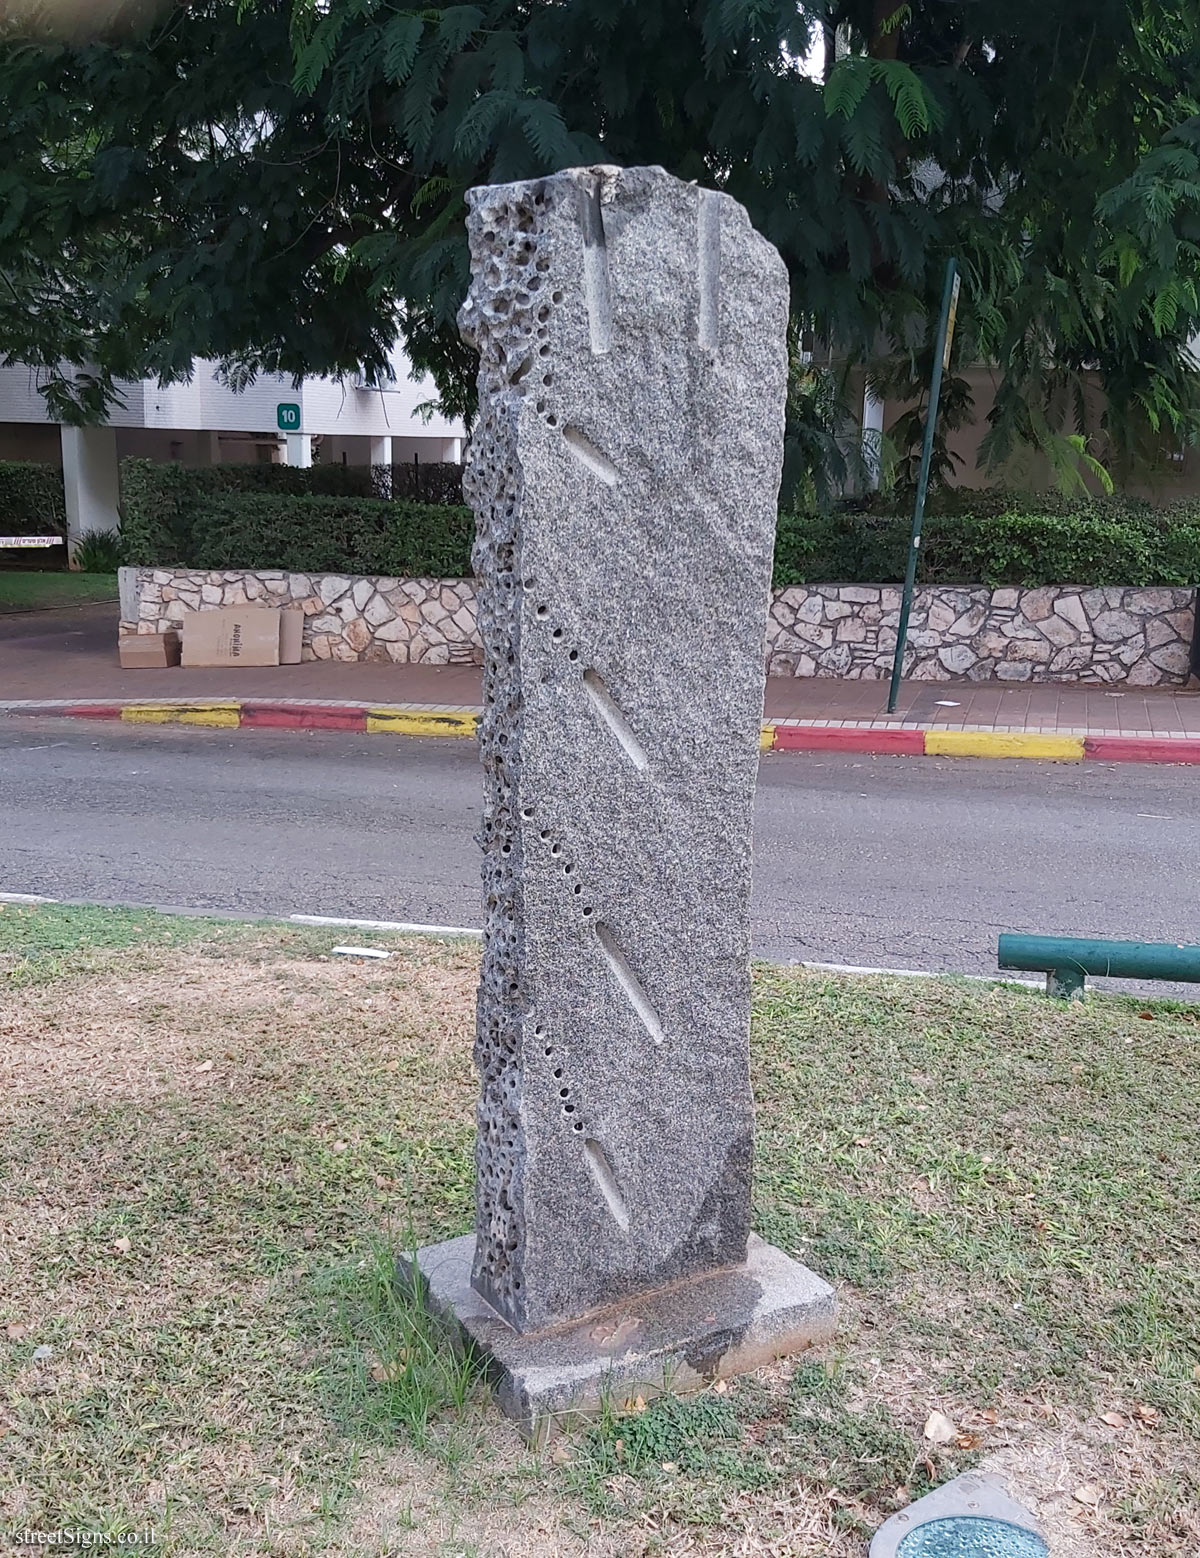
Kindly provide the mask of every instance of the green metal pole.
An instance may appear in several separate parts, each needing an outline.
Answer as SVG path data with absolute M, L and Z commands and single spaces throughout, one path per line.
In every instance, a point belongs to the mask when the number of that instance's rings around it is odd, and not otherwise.
M 950 258 L 947 263 L 930 388 L 928 411 L 924 431 L 922 455 L 914 511 L 911 539 L 904 584 L 887 709 L 888 714 L 895 712 L 899 690 L 914 588 L 943 372 L 948 365 L 959 286 L 956 259 Z

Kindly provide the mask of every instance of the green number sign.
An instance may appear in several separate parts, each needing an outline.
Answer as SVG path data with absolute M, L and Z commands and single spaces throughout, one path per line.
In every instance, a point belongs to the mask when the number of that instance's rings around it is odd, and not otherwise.
M 277 403 L 277 425 L 280 430 L 286 432 L 299 432 L 301 425 L 301 410 L 298 403 Z

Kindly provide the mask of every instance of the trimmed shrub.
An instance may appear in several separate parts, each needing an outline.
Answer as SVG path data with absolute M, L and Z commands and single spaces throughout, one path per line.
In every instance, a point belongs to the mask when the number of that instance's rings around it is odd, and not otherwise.
M 390 495 L 394 498 L 410 498 L 418 501 L 448 504 L 458 506 L 463 504 L 462 478 L 463 466 L 452 462 L 413 462 L 390 466 Z M 387 496 L 387 493 L 377 492 L 376 496 Z M 387 468 L 378 468 L 380 475 Z
M 0 461 L 0 529 L 6 533 L 34 535 L 65 534 L 66 518 L 63 476 L 60 468 L 46 463 L 27 461 Z
M 194 467 L 127 458 L 121 466 L 122 537 L 129 562 L 140 566 L 187 566 L 193 564 L 192 532 L 195 516 L 204 500 L 221 493 L 261 494 L 275 497 L 315 495 L 385 501 L 395 498 L 456 507 L 462 504 L 461 465 L 437 463 L 372 467 L 341 465 L 303 467 L 269 464 L 235 464 Z M 227 567 L 276 566 L 235 559 Z M 345 572 L 349 563 L 337 565 Z
M 926 514 L 917 579 L 930 584 L 1042 585 L 1060 584 L 1152 586 L 1200 584 L 1200 503 L 1184 500 L 1161 510 L 1134 498 L 1071 500 L 1048 494 L 1022 500 L 1019 495 L 1006 494 L 1012 508 L 998 508 L 995 494 L 958 494 L 938 512 Z M 912 517 L 846 508 L 827 515 L 780 515 L 774 581 L 777 587 L 809 583 L 895 583 L 904 577 Z M 979 502 L 966 509 L 967 500 L 978 495 Z
M 469 576 L 474 521 L 461 503 L 424 501 L 429 490 L 461 495 L 461 466 L 444 465 L 378 467 L 241 465 L 194 467 L 128 459 L 122 466 L 123 549 L 129 562 L 140 565 L 265 568 L 437 577 Z M 1043 584 L 1200 585 L 1200 500 L 1180 500 L 1162 509 L 1129 497 L 1069 498 L 1056 493 L 1030 495 L 1004 490 L 953 489 L 934 496 L 925 520 L 918 578 L 925 583 L 1035 586 Z M 780 514 L 773 577 L 777 587 L 810 583 L 894 583 L 904 578 L 911 521 L 910 512 L 897 512 L 896 499 L 876 498 L 827 513 Z M 61 475 L 51 467 L 27 466 L 44 486 L 47 472 L 55 479 L 61 514 Z M 0 465 L 0 512 L 3 517 L 3 471 Z
M 377 496 L 378 475 L 372 468 L 335 465 L 306 468 L 270 464 L 236 464 L 195 467 L 127 458 L 121 465 L 122 536 L 129 561 L 135 565 L 187 566 L 190 562 L 193 517 L 201 501 L 214 494 L 238 492 L 296 496 L 315 493 L 368 498 Z
M 192 511 L 188 566 L 213 569 L 276 568 L 305 573 L 344 573 L 407 577 L 468 577 L 471 572 L 470 553 L 474 535 L 473 518 L 466 508 L 402 501 L 392 502 L 352 497 L 250 493 L 213 494 L 197 503 Z

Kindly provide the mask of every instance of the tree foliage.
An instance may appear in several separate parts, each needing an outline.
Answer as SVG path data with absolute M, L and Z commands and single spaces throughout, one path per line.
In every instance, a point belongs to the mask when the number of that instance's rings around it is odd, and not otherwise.
M 258 372 L 382 371 L 398 330 L 418 364 L 433 370 L 447 410 L 469 410 L 471 361 L 452 324 L 468 278 L 462 200 L 467 187 L 594 161 L 649 163 L 730 191 L 783 253 L 792 274 L 794 315 L 840 361 L 878 359 L 883 349 L 915 373 L 950 252 L 966 274 L 958 350 L 996 363 L 999 388 L 986 451 L 1000 460 L 1016 445 L 1101 435 L 1092 452 L 1131 461 L 1151 438 L 1191 438 L 1197 427 L 1195 371 L 1185 347 L 1200 321 L 1200 21 L 1191 0 L 969 0 L 564 0 L 499 0 L 411 7 L 388 0 L 193 0 L 165 11 L 130 8 L 99 38 L 53 36 L 26 13 L 0 30 L 0 82 L 8 111 L 0 133 L 0 350 L 44 367 L 47 394 L 59 415 L 98 416 L 120 377 L 187 375 L 194 355 L 219 359 L 235 384 Z M 806 64 L 824 42 L 824 72 Z

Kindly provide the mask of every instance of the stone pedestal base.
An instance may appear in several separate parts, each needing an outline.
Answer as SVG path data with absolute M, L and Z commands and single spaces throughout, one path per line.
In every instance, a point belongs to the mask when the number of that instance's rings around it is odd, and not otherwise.
M 835 1296 L 831 1286 L 777 1249 L 752 1235 L 745 1264 L 685 1280 L 589 1315 L 567 1325 L 523 1335 L 515 1332 L 469 1285 L 476 1239 L 468 1235 L 417 1251 L 416 1264 L 430 1311 L 457 1329 L 463 1343 L 473 1345 L 486 1367 L 501 1407 L 537 1445 L 594 1414 L 607 1398 L 619 1407 L 632 1398 L 699 1389 L 716 1378 L 737 1375 L 831 1338 L 835 1323 Z M 403 1259 L 400 1267 L 411 1275 L 412 1260 Z

